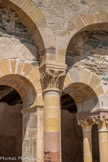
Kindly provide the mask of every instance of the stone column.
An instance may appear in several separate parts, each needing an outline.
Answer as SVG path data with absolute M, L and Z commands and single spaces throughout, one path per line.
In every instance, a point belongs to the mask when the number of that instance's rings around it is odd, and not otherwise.
M 101 117 L 97 117 L 96 116 L 95 121 L 98 127 L 99 139 L 99 146 L 100 158 L 100 162 L 108 162 L 108 126 L 107 128 L 108 121 L 108 117 L 104 117 L 100 116 Z
M 22 109 L 23 119 L 23 131 L 22 146 L 22 156 L 21 158 L 22 162 L 24 162 L 27 161 L 25 162 L 37 161 L 36 147 L 37 145 L 36 140 L 37 142 L 37 132 L 36 134 L 37 130 L 37 108 L 35 107 L 36 108 L 32 107 L 34 108 L 27 108 L 23 110 Z
M 61 136 L 60 138 L 61 133 L 59 132 L 61 132 L 60 127 L 61 129 L 61 124 L 60 103 L 60 91 L 61 87 L 60 86 L 62 85 L 61 78 L 65 75 L 65 71 L 66 67 L 63 67 L 51 65 L 46 65 L 40 69 L 41 71 L 41 80 L 43 89 L 44 101 L 44 161 L 46 162 L 50 161 L 51 162 L 59 162 L 61 161 L 60 156 L 60 152 Z
M 92 162 L 92 145 L 91 136 L 91 132 L 92 126 L 93 124 L 91 119 L 80 119 L 82 120 L 78 120 L 78 124 L 81 125 L 83 132 L 83 148 L 84 162 Z

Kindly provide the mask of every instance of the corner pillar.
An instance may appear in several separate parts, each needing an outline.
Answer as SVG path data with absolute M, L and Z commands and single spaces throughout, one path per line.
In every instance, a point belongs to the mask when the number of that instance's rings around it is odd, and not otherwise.
M 65 71 L 66 67 L 62 67 L 57 65 L 49 65 L 47 64 L 40 68 L 41 78 L 42 85 L 43 89 L 44 101 L 44 162 L 59 162 L 61 161 L 60 157 L 61 151 L 60 152 L 61 148 L 60 146 L 61 144 L 61 123 L 60 104 L 60 91 L 62 86 L 63 78 L 65 75 Z
M 24 109 L 21 111 L 23 115 L 23 132 L 22 147 L 22 155 L 21 159 L 18 160 L 22 160 L 22 162 L 38 161 L 37 160 L 37 155 L 36 151 L 37 147 L 37 108 L 36 106 L 32 108 L 28 108 Z
M 43 115 L 44 117 L 43 113 L 44 109 L 43 111 L 43 104 L 42 106 L 38 105 L 37 108 L 37 147 L 36 151 L 37 153 L 37 157 L 36 162 L 44 162 L 43 155 Z

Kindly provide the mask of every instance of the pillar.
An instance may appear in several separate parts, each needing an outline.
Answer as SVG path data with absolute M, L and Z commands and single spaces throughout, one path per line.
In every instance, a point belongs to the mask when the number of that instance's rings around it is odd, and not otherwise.
M 108 128 L 107 130 L 108 117 L 98 117 L 97 122 L 99 137 L 99 146 L 100 158 L 100 162 L 108 162 Z
M 55 91 L 47 91 L 45 92 L 44 93 L 44 149 L 45 161 L 47 162 L 49 159 L 49 161 L 60 162 L 60 97 L 59 92 Z
M 61 126 L 61 122 L 60 105 L 60 89 L 61 91 L 63 77 L 65 76 L 65 71 L 66 67 L 62 67 L 57 65 L 56 66 L 46 64 L 48 65 L 44 65 L 40 70 L 41 74 L 41 79 L 43 91 L 44 101 L 44 162 L 61 162 L 60 156 L 61 152 L 60 148 L 61 142 L 61 129 L 60 131 Z
M 80 123 L 78 124 L 82 126 L 83 136 L 83 150 L 84 162 L 92 162 L 92 147 L 91 134 L 92 124 L 92 120 L 90 119 L 86 120 L 88 119 L 82 119 L 81 121 L 80 119 L 78 123 Z
M 35 107 L 31 108 L 27 108 L 22 110 L 23 118 L 23 129 L 22 127 L 23 131 L 22 146 L 22 155 L 21 159 L 18 160 L 22 160 L 22 162 L 26 162 L 24 161 L 28 162 L 37 161 L 37 156 L 36 152 L 37 146 L 37 108 Z

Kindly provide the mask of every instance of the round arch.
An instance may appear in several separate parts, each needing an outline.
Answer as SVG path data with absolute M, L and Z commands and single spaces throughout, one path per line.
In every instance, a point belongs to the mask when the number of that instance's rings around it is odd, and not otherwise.
M 65 29 L 58 37 L 58 47 L 57 51 L 58 55 L 58 61 L 64 63 L 65 63 L 65 59 L 66 53 L 70 40 L 78 33 L 86 29 L 92 28 L 91 29 L 97 24 L 101 24 L 99 25 L 104 24 L 104 26 L 107 22 L 108 24 L 107 16 L 108 18 L 108 11 L 99 11 L 95 13 L 90 13 L 80 14 L 76 16 L 73 16 L 66 22 Z M 62 45 L 61 43 L 62 40 Z
M 63 90 L 64 89 L 70 85 L 72 84 L 79 83 L 85 84 L 89 86 L 90 88 L 94 90 L 95 94 L 98 96 L 104 95 L 105 93 L 101 83 L 101 79 L 97 76 L 88 70 L 86 69 L 81 69 L 79 70 L 70 70 L 67 74 L 64 81 L 64 86 Z
M 102 96 L 106 95 L 104 91 L 104 89 L 101 83 L 101 79 L 99 78 L 91 72 L 89 70 L 83 69 L 79 69 L 81 70 L 70 70 L 67 74 L 64 81 L 64 85 L 63 92 L 64 92 L 70 95 L 79 106 L 79 103 L 91 102 L 92 99 L 94 103 L 94 105 L 92 105 L 92 108 L 99 108 L 100 104 L 99 101 Z M 90 105 L 90 103 L 87 104 Z M 94 106 L 97 105 L 97 107 Z
M 42 105 L 43 103 L 42 94 L 42 90 L 40 81 L 39 72 L 33 65 L 26 63 L 22 61 L 10 60 L 4 60 L 0 61 L 0 85 L 6 85 L 11 87 L 17 91 L 21 97 L 23 101 L 23 108 L 29 107 L 37 104 L 38 105 Z
M 23 108 L 27 107 L 33 104 L 35 100 L 36 96 L 37 95 L 35 90 L 33 86 L 30 81 L 26 78 L 20 75 L 14 74 L 9 74 L 11 75 L 6 75 L 0 78 L 0 85 L 4 86 L 8 86 L 16 90 L 20 96 L 22 100 L 23 104 Z
M 47 52 L 51 50 L 49 49 L 55 46 L 54 37 L 52 31 L 48 28 L 47 27 L 47 23 L 45 17 L 39 7 L 37 7 L 35 3 L 31 0 L 1 0 L 0 2 L 0 6 L 7 7 L 12 9 L 15 10 L 22 19 L 23 20 L 25 25 L 28 27 L 30 32 L 33 37 L 35 42 L 37 45 L 39 49 L 40 57 L 40 61 L 42 64 L 44 60 L 45 62 L 46 57 L 45 57 Z M 51 41 L 48 41 L 49 40 Z

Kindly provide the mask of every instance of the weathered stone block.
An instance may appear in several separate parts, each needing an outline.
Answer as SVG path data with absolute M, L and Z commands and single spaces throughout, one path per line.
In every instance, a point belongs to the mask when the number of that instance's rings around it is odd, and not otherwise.
M 37 129 L 33 128 L 28 128 L 28 139 L 33 139 L 37 137 Z

